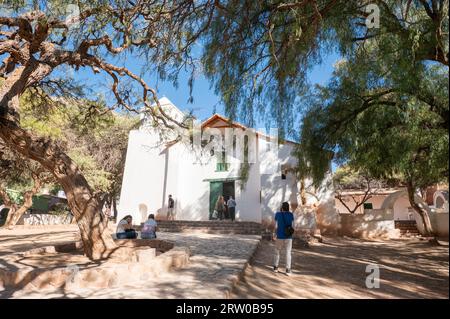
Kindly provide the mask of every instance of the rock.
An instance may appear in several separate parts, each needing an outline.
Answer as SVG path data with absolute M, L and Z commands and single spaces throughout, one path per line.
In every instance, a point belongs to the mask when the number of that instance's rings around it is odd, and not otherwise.
M 156 249 L 154 248 L 147 248 L 149 249 L 141 250 L 140 250 L 136 252 L 137 262 L 141 263 L 145 263 L 150 262 L 156 257 Z

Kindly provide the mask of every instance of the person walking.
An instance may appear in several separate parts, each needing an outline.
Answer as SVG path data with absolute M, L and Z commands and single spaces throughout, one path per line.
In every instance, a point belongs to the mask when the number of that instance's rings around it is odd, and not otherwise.
M 230 196 L 227 202 L 228 211 L 229 215 L 229 219 L 230 217 L 231 221 L 234 221 L 235 219 L 235 213 L 236 201 L 232 198 L 234 197 Z
M 292 236 L 294 231 L 293 224 L 294 220 L 294 216 L 292 212 L 290 212 L 290 206 L 288 202 L 283 202 L 281 208 L 281 212 L 276 212 L 275 217 L 276 236 L 274 260 L 274 264 L 273 268 L 274 272 L 278 272 L 278 269 L 280 257 L 280 252 L 283 251 L 286 257 L 286 275 L 291 275 L 291 262 L 292 240 Z

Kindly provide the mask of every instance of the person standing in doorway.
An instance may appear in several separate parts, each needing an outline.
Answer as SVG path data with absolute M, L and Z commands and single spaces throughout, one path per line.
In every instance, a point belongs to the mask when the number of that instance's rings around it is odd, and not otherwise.
M 286 275 L 291 275 L 291 260 L 292 242 L 293 228 L 294 216 L 292 212 L 290 212 L 290 207 L 288 202 L 283 202 L 282 204 L 281 211 L 275 214 L 276 240 L 275 245 L 274 268 L 273 266 L 274 272 L 278 272 L 278 269 L 280 257 L 280 251 L 284 251 L 286 258 Z
M 169 200 L 167 204 L 167 220 L 175 220 L 175 211 L 174 213 L 175 206 L 175 202 L 172 197 L 172 195 L 169 195 Z
M 235 213 L 236 201 L 232 198 L 234 197 L 230 196 L 227 202 L 227 204 L 229 217 L 233 222 L 235 219 Z
M 223 220 L 225 212 L 225 202 L 224 197 L 220 195 L 216 203 L 215 210 L 216 210 L 218 214 L 218 218 L 221 220 Z

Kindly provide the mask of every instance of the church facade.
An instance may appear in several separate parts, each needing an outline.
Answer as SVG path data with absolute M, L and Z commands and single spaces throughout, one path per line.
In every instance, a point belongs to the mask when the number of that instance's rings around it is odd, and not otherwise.
M 199 221 L 210 220 L 217 216 L 214 211 L 218 196 L 224 196 L 226 201 L 231 195 L 236 200 L 236 221 L 251 221 L 261 223 L 270 222 L 283 201 L 289 201 L 294 210 L 298 205 L 299 184 L 292 169 L 296 166 L 296 159 L 292 154 L 296 144 L 288 141 L 279 143 L 278 138 L 230 121 L 223 116 L 216 114 L 198 125 L 199 130 L 180 129 L 176 134 L 172 132 L 166 133 L 152 126 L 144 119 L 140 128 L 130 132 L 122 187 L 119 205 L 118 220 L 127 214 L 132 215 L 135 223 L 143 222 L 150 213 L 154 213 L 157 219 L 165 219 L 167 215 L 169 194 L 175 201 L 174 214 L 176 220 L 192 220 Z M 180 120 L 185 116 L 181 111 L 166 98 L 161 98 L 160 102 L 165 112 Z

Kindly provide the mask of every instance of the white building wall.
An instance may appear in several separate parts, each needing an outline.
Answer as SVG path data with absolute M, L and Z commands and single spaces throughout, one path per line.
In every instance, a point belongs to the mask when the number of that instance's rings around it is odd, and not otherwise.
M 141 223 L 145 216 L 152 212 L 157 212 L 161 207 L 161 203 L 163 194 L 160 186 L 164 179 L 165 165 L 165 155 L 159 155 L 160 151 L 153 148 L 154 144 L 152 140 L 152 135 L 145 132 L 135 130 L 130 132 L 123 180 L 118 215 L 118 221 L 126 215 L 133 215 L 133 223 Z
M 380 209 L 387 195 L 375 195 L 366 201 L 366 203 L 372 203 L 372 208 L 375 209 Z M 346 207 L 337 199 L 335 199 L 335 204 L 337 211 L 341 214 L 343 214 L 350 213 Z M 355 201 L 353 200 L 351 196 L 346 196 L 346 204 L 350 209 L 354 209 L 356 205 Z M 364 212 L 364 205 L 362 205 L 354 212 L 357 214 L 363 214 Z M 355 195 L 355 199 L 359 202 L 361 201 L 363 196 Z
M 231 164 L 230 170 L 225 172 L 216 172 L 216 157 L 192 151 L 191 146 L 179 142 L 168 147 L 157 133 L 148 125 L 144 125 L 140 130 L 130 132 L 124 175 L 119 206 L 118 220 L 128 214 L 132 215 L 135 224 L 143 222 L 149 213 L 153 213 L 159 217 L 166 216 L 168 195 L 172 194 L 175 201 L 175 211 L 177 220 L 209 220 L 210 190 L 210 179 L 235 179 L 236 220 L 262 222 L 262 217 L 271 219 L 283 201 L 288 201 L 292 204 L 297 205 L 298 186 L 294 174 L 288 174 L 286 180 L 281 180 L 281 164 L 295 166 L 296 160 L 291 155 L 293 144 L 288 143 L 280 145 L 280 149 L 274 150 L 267 156 L 262 156 L 268 143 L 261 135 L 256 140 L 256 162 L 251 164 L 248 178 L 245 187 L 241 187 L 243 181 L 237 180 L 240 176 L 240 162 L 228 155 L 227 161 Z M 161 99 L 170 110 L 170 102 Z
M 411 207 L 408 198 L 404 196 L 397 199 L 394 204 L 393 208 L 394 214 L 393 216 L 394 220 L 409 220 L 410 218 Z M 389 195 L 378 195 L 373 197 L 366 201 L 366 203 L 372 203 L 373 209 L 380 209 L 382 206 L 384 201 Z M 335 204 L 337 211 L 341 214 L 345 214 L 350 213 L 341 202 L 337 199 L 335 199 Z M 347 201 L 346 203 L 352 210 L 356 205 L 351 196 L 347 196 Z M 364 214 L 364 208 L 362 204 L 355 212 L 357 214 Z M 358 202 L 361 200 L 362 196 L 357 197 Z
M 269 146 L 270 142 L 264 137 L 259 137 L 259 153 L 261 173 L 260 179 L 261 183 L 261 204 L 262 218 L 266 224 L 270 224 L 273 219 L 274 213 L 280 210 L 281 203 L 285 201 L 289 202 L 294 207 L 298 205 L 298 197 L 299 189 L 297 180 L 293 173 L 288 173 L 284 181 L 281 176 L 281 170 L 282 166 L 291 167 L 295 167 L 296 163 L 296 159 L 291 154 L 294 146 L 289 143 L 284 144 L 280 144 L 278 150 L 271 148 L 273 145 Z
M 177 152 L 178 164 L 177 187 L 177 192 L 173 195 L 175 200 L 176 218 L 182 220 L 208 220 L 209 191 L 202 180 L 204 175 L 205 165 L 195 164 L 195 159 L 190 153 L 188 148 L 184 145 L 175 145 Z
M 394 220 L 407 220 L 414 219 L 414 215 L 408 199 L 406 196 L 399 198 L 394 204 Z
M 261 211 L 260 194 L 261 184 L 259 176 L 259 167 L 257 163 L 250 165 L 249 177 L 244 187 L 242 188 L 243 181 L 235 181 L 235 190 L 237 206 L 236 207 L 236 220 L 247 221 L 261 222 Z

